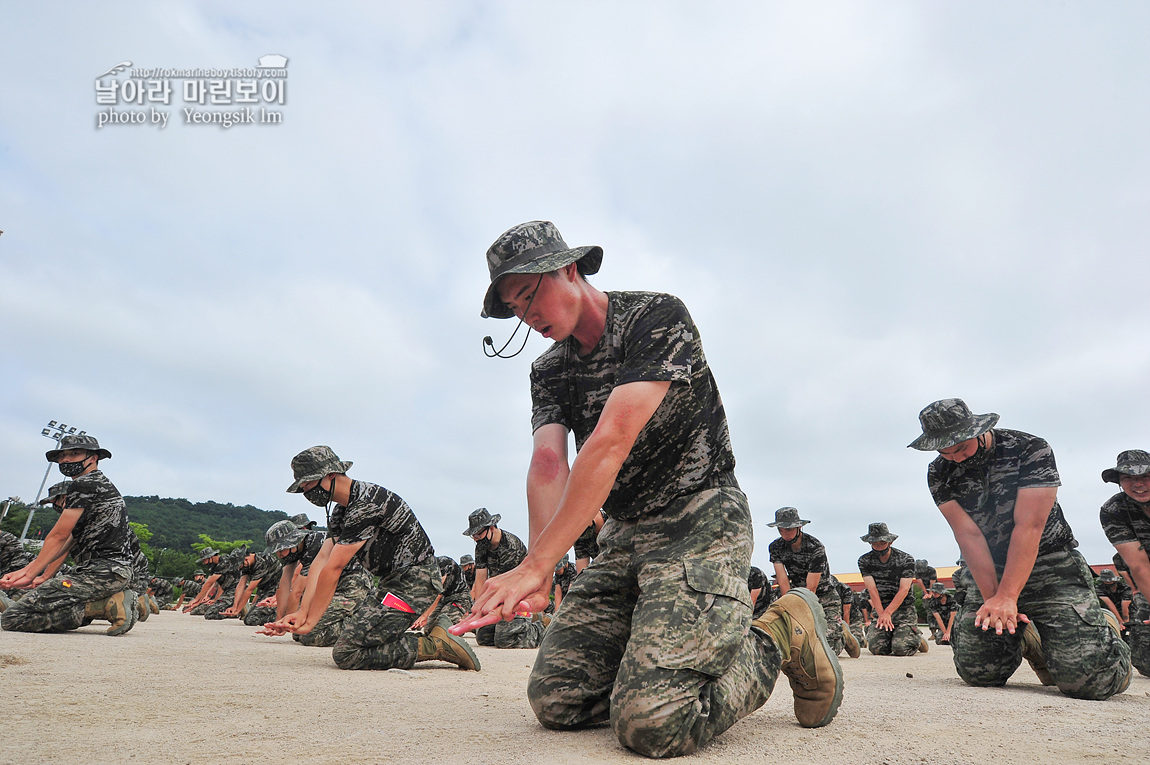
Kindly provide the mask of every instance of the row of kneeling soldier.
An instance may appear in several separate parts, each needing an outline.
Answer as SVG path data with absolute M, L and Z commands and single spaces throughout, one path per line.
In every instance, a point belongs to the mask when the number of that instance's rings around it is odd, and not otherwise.
M 327 511 L 326 535 L 285 520 L 267 530 L 264 553 L 204 551 L 201 563 L 211 567 L 202 589 L 185 608 L 236 617 L 258 592 L 268 635 L 292 634 L 302 643 L 331 646 L 336 666 L 347 669 L 407 668 L 432 659 L 478 671 L 481 662 L 463 635 L 474 630 L 480 646 L 538 647 L 526 699 L 543 726 L 561 731 L 609 723 L 622 745 L 647 756 L 688 754 L 767 702 L 780 673 L 788 677 L 798 724 L 814 728 L 833 722 L 845 691 L 838 652 L 910 655 L 927 647 L 912 618 L 912 582 L 922 582 L 939 638 L 951 644 L 957 673 L 971 686 L 1003 686 L 1025 657 L 1043 681 L 1076 698 L 1105 699 L 1126 689 L 1132 678 L 1131 650 L 1120 636 L 1121 621 L 1104 608 L 1057 499 L 1058 473 L 1050 445 L 1034 435 L 996 427 L 998 414 L 975 415 L 960 398 L 936 401 L 918 415 L 922 433 L 909 447 L 937 454 L 928 469 L 928 488 L 963 554 L 952 597 L 925 563 L 891 546 L 896 537 L 884 523 L 873 523 L 861 540 L 872 548 L 858 560 L 866 594 L 855 594 L 831 576 L 823 548 L 794 507 L 780 508 L 771 524 L 780 535 L 769 547 L 779 592 L 750 568 L 753 539 L 749 502 L 739 486 L 725 411 L 695 323 L 681 299 L 657 292 L 602 292 L 586 279 L 600 270 L 604 252 L 599 246 L 569 247 L 551 222 L 533 221 L 506 230 L 485 253 L 490 277 L 481 315 L 517 319 L 555 342 L 531 366 L 533 446 L 527 477 L 529 532 L 524 540 L 499 527 L 500 516 L 478 508 L 463 532 L 476 543 L 474 561 L 439 558 L 411 507 L 387 488 L 350 477 L 349 468 L 327 445 L 308 448 L 291 459 L 291 491 Z M 61 461 L 80 462 L 59 523 L 35 561 L 0 580 L 4 588 L 32 583 L 71 547 L 78 566 L 71 584 L 45 582 L 4 613 L 4 628 L 70 629 L 88 613 L 112 618 L 114 631 L 131 627 L 122 613 L 133 573 L 122 500 L 112 513 L 108 480 L 92 477 L 100 451 L 61 451 Z M 1102 476 L 1123 489 L 1102 508 L 1102 525 L 1142 593 L 1150 586 L 1150 455 L 1131 450 Z M 1128 608 L 1135 667 L 1146 673 L 1145 598 L 1139 593 Z M 567 553 L 575 545 L 577 577 L 569 578 Z M 858 615 L 872 623 L 869 632 L 851 629 Z

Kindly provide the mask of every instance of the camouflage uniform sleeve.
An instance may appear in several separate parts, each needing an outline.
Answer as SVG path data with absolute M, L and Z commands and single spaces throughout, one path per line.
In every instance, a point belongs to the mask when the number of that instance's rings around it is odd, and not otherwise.
M 930 463 L 928 470 L 928 487 L 936 506 L 940 506 L 956 498 L 947 483 L 946 478 L 946 464 L 940 456 Z
M 547 424 L 558 424 L 570 430 L 572 426 L 565 407 L 569 393 L 564 371 L 565 365 L 562 351 L 567 346 L 560 344 L 556 344 L 532 363 L 530 375 L 530 388 L 532 400 L 532 432 Z
M 1136 542 L 1140 542 L 1125 507 L 1124 493 L 1119 493 L 1108 499 L 1102 506 L 1100 512 L 1100 522 L 1103 530 L 1109 542 L 1114 545 Z
M 476 570 L 484 569 L 488 569 L 489 565 L 488 560 L 490 546 L 486 540 L 476 543 L 475 552 L 475 566 Z
M 1023 453 L 1020 457 L 1018 489 L 1027 488 L 1035 488 L 1056 487 L 1061 485 L 1053 451 L 1047 442 L 1043 438 L 1035 437 L 1028 441 Z
M 770 543 L 768 547 L 769 561 L 772 563 L 780 562 L 781 547 L 780 543 L 784 541 L 780 537 Z
M 624 358 L 616 379 L 616 386 L 639 381 L 665 381 L 690 383 L 691 363 L 698 337 L 693 328 L 693 322 L 685 305 L 677 297 L 670 295 L 659 295 L 652 299 L 644 310 L 637 312 L 625 333 Z
M 913 579 L 915 578 L 915 567 L 914 558 L 908 554 L 904 554 L 902 561 L 901 570 L 899 576 L 900 579 L 908 578 Z

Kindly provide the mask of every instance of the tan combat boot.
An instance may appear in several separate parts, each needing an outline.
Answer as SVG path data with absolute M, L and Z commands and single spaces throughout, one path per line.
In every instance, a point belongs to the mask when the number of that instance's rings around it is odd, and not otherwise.
M 138 596 L 136 600 L 138 605 L 137 610 L 137 621 L 142 622 L 146 621 L 150 615 L 150 609 L 147 602 L 147 594 Z
M 859 658 L 861 652 L 861 648 L 856 637 L 844 623 L 843 628 L 843 638 L 844 646 L 848 655 L 852 658 Z
M 1022 654 L 1036 674 L 1042 685 L 1047 686 L 1055 685 L 1055 681 L 1048 669 L 1044 658 L 1040 636 L 1033 624 L 1028 622 L 1022 632 Z
M 782 654 L 781 671 L 787 675 L 794 697 L 794 709 L 797 720 L 804 727 L 820 727 L 829 723 L 834 717 L 841 703 L 844 683 L 840 665 L 826 638 L 826 623 L 822 607 L 814 593 L 805 588 L 794 588 L 769 607 L 766 613 L 751 624 L 769 634 Z
M 929 649 L 929 644 L 926 638 L 920 635 L 920 641 L 918 647 L 918 651 L 923 653 L 927 653 Z
M 0 613 L 2 613 L 9 607 L 15 602 L 7 596 L 4 592 L 0 591 Z
M 121 635 L 131 630 L 137 620 L 137 606 L 135 592 L 126 590 L 114 594 L 108 598 L 86 603 L 84 616 L 89 621 L 94 618 L 106 619 L 112 624 L 105 633 L 111 636 Z
M 462 638 L 450 634 L 447 629 L 452 626 L 449 619 L 442 616 L 426 637 L 419 637 L 416 662 L 439 660 L 455 664 L 462 669 L 479 671 L 481 667 L 480 661 L 467 642 Z

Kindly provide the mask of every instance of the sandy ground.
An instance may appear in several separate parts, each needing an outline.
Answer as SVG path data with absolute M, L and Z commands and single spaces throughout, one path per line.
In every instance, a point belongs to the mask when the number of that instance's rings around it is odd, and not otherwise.
M 164 611 L 119 639 L 105 636 L 100 622 L 65 635 L 0 634 L 0 763 L 306 763 L 446 763 L 496 765 L 519 763 L 638 763 L 646 760 L 620 747 L 608 727 L 568 733 L 546 731 L 536 723 L 523 694 L 535 651 L 478 648 L 484 671 L 466 673 L 446 664 L 426 663 L 411 671 L 363 672 L 337 670 L 327 649 L 303 647 L 286 638 L 267 639 L 234 620 L 215 622 Z M 1005 689 L 975 689 L 964 686 L 955 675 L 949 648 L 932 646 L 929 653 L 906 658 L 876 657 L 842 658 L 847 687 L 838 718 L 822 730 L 804 730 L 794 723 L 790 689 L 783 676 L 768 704 L 683 761 L 706 763 L 1026 763 L 1119 763 L 1144 761 L 1149 751 L 1150 679 L 1136 674 L 1128 692 L 1107 702 L 1077 702 L 1039 684 L 1025 663 Z

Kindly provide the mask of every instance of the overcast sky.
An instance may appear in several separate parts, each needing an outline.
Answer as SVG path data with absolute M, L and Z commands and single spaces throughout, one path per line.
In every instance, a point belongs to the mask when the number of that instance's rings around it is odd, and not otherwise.
M 503 230 L 528 219 L 553 220 L 571 246 L 600 244 L 606 253 L 596 287 L 674 292 L 691 308 L 726 404 L 741 480 L 755 513 L 756 565 L 766 568 L 774 509 L 795 505 L 827 547 L 833 571 L 856 571 L 868 522 L 887 521 L 901 550 L 952 566 L 958 550 L 924 483 L 930 455 L 909 450 L 923 405 L 953 395 L 1053 444 L 1063 480 L 1059 499 L 1090 563 L 1113 555 L 1096 519 L 1100 504 L 1117 489 L 1098 477 L 1122 449 L 1149 448 L 1150 288 L 1150 7 L 1140 2 L 669 3 L 661 2 L 304 3 L 4 3 L 0 12 L 0 495 L 35 498 L 53 442 L 39 434 L 50 419 L 87 429 L 115 456 L 102 467 L 123 493 L 227 502 L 323 516 L 300 496 L 286 494 L 293 454 L 321 442 L 355 463 L 350 475 L 385 485 L 409 501 L 441 555 L 471 552 L 465 517 L 479 505 L 503 516 L 502 527 L 527 536 L 524 482 L 530 446 L 529 363 L 548 343 L 536 335 L 513 361 L 485 359 L 481 337 L 507 338 L 514 323 L 478 317 L 488 279 L 483 252 Z M 116 113 L 168 111 L 168 125 L 99 124 L 95 80 L 121 61 L 138 68 L 253 68 L 266 53 L 288 57 L 280 124 L 186 124 L 184 112 L 237 109 L 184 103 L 184 78 L 171 78 L 170 104 L 116 104 Z

